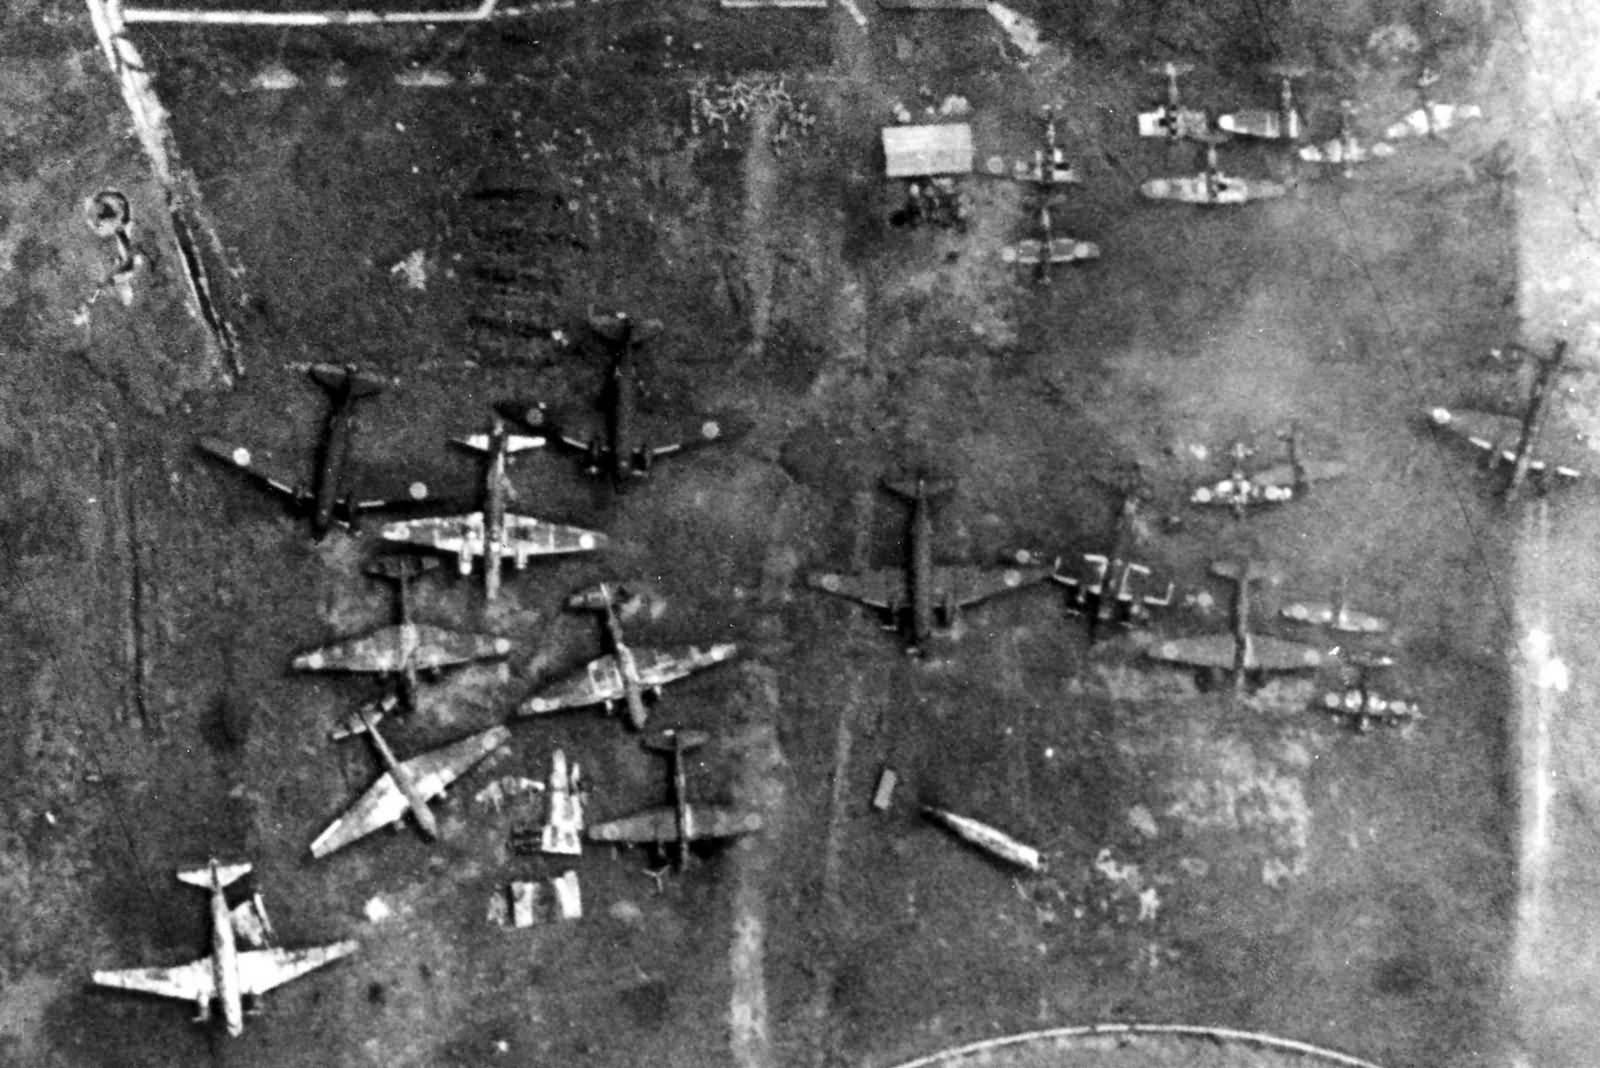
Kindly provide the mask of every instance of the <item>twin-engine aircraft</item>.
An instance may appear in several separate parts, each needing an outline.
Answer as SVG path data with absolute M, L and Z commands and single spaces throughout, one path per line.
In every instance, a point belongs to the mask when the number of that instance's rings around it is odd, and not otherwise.
M 620 702 L 626 710 L 631 727 L 641 730 L 650 716 L 644 700 L 647 695 L 659 695 L 663 687 L 696 672 L 733 658 L 738 650 L 734 643 L 720 643 L 705 647 L 687 646 L 669 650 L 637 649 L 625 640 L 618 610 L 627 593 L 613 583 L 605 583 L 574 595 L 567 602 L 569 608 L 602 612 L 603 626 L 611 651 L 593 660 L 579 673 L 526 698 L 517 708 L 518 715 L 540 715 L 599 704 L 610 711 Z
M 807 576 L 807 584 L 814 589 L 863 604 L 881 615 L 885 628 L 901 632 L 912 655 L 924 655 L 936 629 L 954 627 L 960 611 L 1001 595 L 1050 581 L 1054 568 L 1044 565 L 998 568 L 934 564 L 931 501 L 953 490 L 953 481 L 932 481 L 920 475 L 911 481 L 883 481 L 884 489 L 912 503 L 906 556 L 902 567 L 869 571 L 853 575 L 823 573 Z
M 1249 508 L 1284 503 L 1304 495 L 1312 482 L 1340 478 L 1348 471 L 1347 465 L 1336 461 L 1309 462 L 1303 459 L 1303 439 L 1298 425 L 1293 425 L 1283 436 L 1288 448 L 1288 462 L 1248 474 L 1246 463 L 1254 452 L 1242 442 L 1235 442 L 1230 450 L 1231 466 L 1229 475 L 1220 481 L 1195 488 L 1191 496 L 1191 504 L 1230 508 L 1236 517 L 1242 518 Z
M 319 859 L 389 825 L 398 829 L 408 812 L 426 837 L 435 840 L 439 833 L 437 821 L 427 802 L 443 794 L 451 783 L 510 740 L 510 729 L 502 724 L 439 748 L 400 762 L 376 727 L 384 711 L 361 707 L 352 721 L 333 733 L 336 739 L 363 732 L 370 737 L 386 770 L 351 807 L 324 830 L 311 844 L 311 854 Z
M 591 316 L 589 323 L 592 333 L 609 352 L 610 364 L 599 406 L 604 414 L 603 426 L 587 434 L 578 427 L 553 419 L 543 404 L 515 402 L 497 406 L 498 411 L 585 457 L 585 470 L 592 475 L 605 475 L 616 488 L 649 473 L 655 461 L 721 440 L 725 434 L 719 422 L 707 418 L 687 433 L 679 426 L 654 439 L 641 429 L 637 382 L 633 364 L 634 351 L 659 334 L 663 325 L 657 320 L 636 320 L 622 312 Z
M 511 514 L 507 509 L 514 494 L 507 470 L 510 455 L 545 446 L 545 437 L 511 433 L 498 417 L 488 433 L 455 440 L 455 444 L 488 458 L 479 509 L 451 516 L 423 517 L 387 523 L 379 533 L 384 540 L 455 555 L 461 575 L 469 575 L 475 560 L 484 560 L 484 599 L 495 601 L 500 587 L 502 563 L 509 561 L 518 570 L 524 570 L 532 557 L 593 552 L 607 544 L 605 534 L 524 515 Z
M 1205 146 L 1204 165 L 1198 174 L 1189 176 L 1152 178 L 1140 185 L 1141 194 L 1150 199 L 1175 201 L 1203 206 L 1234 206 L 1260 200 L 1281 198 L 1289 191 L 1286 184 L 1266 179 L 1238 177 L 1224 173 L 1219 165 L 1217 147 L 1228 139 L 1226 134 L 1205 133 L 1192 135 L 1191 139 L 1202 142 Z
M 208 891 L 212 929 L 212 955 L 178 967 L 95 971 L 91 977 L 95 984 L 195 1002 L 198 1022 L 210 1020 L 213 1002 L 219 1002 L 228 1035 L 239 1036 L 244 1028 L 244 997 L 252 998 L 356 951 L 357 943 L 349 940 L 300 950 L 272 948 L 239 949 L 236 937 L 248 941 L 259 925 L 245 923 L 240 911 L 252 908 L 252 901 L 230 911 L 223 889 L 252 871 L 249 863 L 221 865 L 213 858 L 205 867 L 178 871 L 178 879 Z
M 427 499 L 428 488 L 419 482 L 389 494 L 358 495 L 346 487 L 355 423 L 355 401 L 378 394 L 386 384 L 382 379 L 358 372 L 356 368 L 319 364 L 309 368 L 310 378 L 328 393 L 330 404 L 317 449 L 313 476 L 309 484 L 278 470 L 270 457 L 213 437 L 202 438 L 198 444 L 201 451 L 244 472 L 286 500 L 297 514 L 309 515 L 314 536 L 320 540 L 336 524 L 353 528 L 363 513 L 416 506 Z
M 1542 489 L 1546 489 L 1563 481 L 1573 481 L 1581 477 L 1583 465 L 1593 457 L 1592 451 L 1577 437 L 1553 444 L 1544 455 L 1536 455 L 1548 416 L 1549 404 L 1564 364 L 1567 342 L 1558 340 L 1550 356 L 1539 361 L 1523 414 L 1516 416 L 1480 411 L 1433 408 L 1427 415 L 1433 427 L 1455 435 L 1486 454 L 1491 465 L 1509 467 L 1504 494 L 1509 500 L 1531 474 Z
M 1236 689 L 1244 689 L 1251 675 L 1303 671 L 1318 668 L 1329 660 L 1329 654 L 1320 648 L 1302 643 L 1253 633 L 1250 627 L 1250 589 L 1254 583 L 1275 578 L 1273 573 L 1257 563 L 1218 562 L 1212 565 L 1211 573 L 1232 583 L 1234 587 L 1230 632 L 1171 639 L 1152 645 L 1146 653 L 1151 659 L 1206 671 L 1231 673 Z
M 423 674 L 434 675 L 448 667 L 508 657 L 512 643 L 504 637 L 455 631 L 434 625 L 417 623 L 411 620 L 410 583 L 419 575 L 438 566 L 437 559 L 394 556 L 381 558 L 366 569 L 368 575 L 397 583 L 399 622 L 376 630 L 364 636 L 330 644 L 295 656 L 290 666 L 296 671 L 392 675 L 400 677 L 406 707 L 415 709 L 419 679 Z
M 670 803 L 651 807 L 629 816 L 590 825 L 586 833 L 590 841 L 651 846 L 661 849 L 672 843 L 676 869 L 685 870 L 691 858 L 691 846 L 695 843 L 733 838 L 757 832 L 762 828 L 759 812 L 724 805 L 691 801 L 689 797 L 685 755 L 708 742 L 709 736 L 702 732 L 667 729 L 645 739 L 646 748 L 666 754 L 671 764 L 672 798 Z

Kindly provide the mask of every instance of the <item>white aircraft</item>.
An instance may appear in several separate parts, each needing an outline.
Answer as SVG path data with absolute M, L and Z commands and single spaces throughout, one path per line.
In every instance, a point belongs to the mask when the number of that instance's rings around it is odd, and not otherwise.
M 519 715 L 535 715 L 600 704 L 609 711 L 620 701 L 627 710 L 630 724 L 637 730 L 642 729 L 649 715 L 644 702 L 646 693 L 659 694 L 664 686 L 703 669 L 733 658 L 738 650 L 735 643 L 720 643 L 706 647 L 690 646 L 668 651 L 633 648 L 624 640 L 616 606 L 622 591 L 612 584 L 604 583 L 569 598 L 568 607 L 601 611 L 612 651 L 591 661 L 581 672 L 523 700 L 517 709 Z
M 461 575 L 469 574 L 476 559 L 484 560 L 485 599 L 494 601 L 499 591 L 501 562 L 510 561 L 518 571 L 525 569 L 531 557 L 596 551 L 606 544 L 605 534 L 527 516 L 509 514 L 507 508 L 513 492 L 507 473 L 508 458 L 514 453 L 545 446 L 545 437 L 509 433 L 503 421 L 496 417 L 490 432 L 455 440 L 455 444 L 489 457 L 480 509 L 456 515 L 416 518 L 384 524 L 380 533 L 385 541 L 406 544 L 455 555 Z
M 1265 179 L 1248 179 L 1226 174 L 1221 170 L 1216 147 L 1226 139 L 1226 134 L 1205 134 L 1192 137 L 1206 144 L 1205 161 L 1202 170 L 1197 175 L 1149 179 L 1140 185 L 1141 194 L 1150 199 L 1169 200 L 1206 206 L 1239 205 L 1258 200 L 1279 198 L 1287 194 L 1288 186 L 1283 183 Z
M 241 913 L 254 907 L 252 901 L 230 911 L 223 889 L 251 871 L 250 863 L 220 865 L 213 858 L 206 867 L 178 871 L 179 880 L 208 890 L 212 923 L 212 955 L 178 967 L 94 971 L 92 981 L 99 985 L 192 1001 L 197 1005 L 197 1023 L 210 1020 L 212 1001 L 220 1002 L 228 1035 L 239 1036 L 244 1026 L 243 998 L 252 998 L 356 951 L 357 943 L 351 940 L 300 950 L 265 948 L 240 951 L 236 942 L 236 930 L 248 932 L 251 928 Z
M 1204 136 L 1210 131 L 1206 113 L 1202 110 L 1183 108 L 1177 81 L 1178 77 L 1193 70 L 1193 64 L 1167 61 L 1148 68 L 1154 73 L 1164 75 L 1166 79 L 1166 101 L 1161 107 L 1138 113 L 1138 128 L 1140 136 L 1164 138 L 1173 141 Z
M 398 827 L 409 811 L 422 831 L 430 840 L 438 837 L 438 823 L 427 802 L 444 794 L 448 785 L 510 740 L 510 729 L 502 724 L 419 756 L 400 762 L 376 728 L 378 716 L 365 706 L 357 712 L 357 722 L 335 732 L 335 737 L 346 737 L 353 733 L 367 733 L 372 739 L 386 772 L 345 812 L 316 838 L 311 846 L 312 855 L 319 859 L 386 826 Z

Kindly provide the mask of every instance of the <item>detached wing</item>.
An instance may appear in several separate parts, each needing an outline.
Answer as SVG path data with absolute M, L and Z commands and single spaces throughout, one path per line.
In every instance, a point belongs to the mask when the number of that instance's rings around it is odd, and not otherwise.
M 1474 105 L 1459 106 L 1435 103 L 1426 108 L 1415 109 L 1387 128 L 1385 134 L 1391 141 L 1414 137 L 1425 137 L 1432 133 L 1444 132 L 1465 121 L 1482 117 L 1481 107 Z
M 351 939 L 337 943 L 298 950 L 273 949 L 246 951 L 237 953 L 241 993 L 248 995 L 258 995 L 352 953 L 357 949 L 357 943 Z
M 291 500 L 297 507 L 304 508 L 313 504 L 314 498 L 309 488 L 298 483 L 295 476 L 276 464 L 269 454 L 253 451 L 243 446 L 230 443 L 217 438 L 204 437 L 198 442 L 201 451 L 221 462 L 246 474 L 268 489 Z
M 879 611 L 887 612 L 905 601 L 906 574 L 901 569 L 879 569 L 850 575 L 831 573 L 822 573 L 808 576 L 806 582 L 811 588 L 856 602 Z
M 959 608 L 970 607 L 1000 595 L 1021 590 L 1051 580 L 1053 568 L 1046 566 L 1019 568 L 985 568 L 957 565 L 940 565 L 933 568 L 930 578 L 935 597 L 942 601 L 948 601 Z
M 184 965 L 170 968 L 146 968 L 94 971 L 92 981 L 98 985 L 136 991 L 193 1002 L 208 1001 L 216 995 L 213 957 L 209 956 Z

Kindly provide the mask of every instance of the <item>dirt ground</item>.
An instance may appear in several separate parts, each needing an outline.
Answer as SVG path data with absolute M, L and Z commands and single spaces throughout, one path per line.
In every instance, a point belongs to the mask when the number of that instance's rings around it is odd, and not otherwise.
M 237 374 L 192 318 L 163 206 L 80 9 L 40 0 L 4 16 L 0 177 L 0 446 L 4 451 L 4 757 L 1 806 L 0 1059 L 20 1065 L 876 1065 L 1008 1031 L 1103 1020 L 1207 1023 L 1281 1034 L 1391 1065 L 1491 1063 L 1508 1037 L 1501 1006 L 1515 895 L 1505 752 L 1508 524 L 1472 460 L 1424 433 L 1424 408 L 1515 394 L 1515 375 L 1485 367 L 1484 349 L 1515 334 L 1512 211 L 1491 154 L 1508 130 L 1494 107 L 1516 74 L 1492 32 L 1439 34 L 1448 95 L 1482 101 L 1490 119 L 1448 143 L 1417 146 L 1347 182 L 1295 171 L 1274 151 L 1241 148 L 1229 166 L 1300 181 L 1285 200 L 1215 213 L 1139 201 L 1140 179 L 1193 167 L 1191 151 L 1137 142 L 1131 117 L 1156 91 L 1140 52 L 1205 47 L 1238 22 L 1229 4 L 1190 24 L 1143 4 L 1119 26 L 1095 4 L 1043 31 L 1052 48 L 1027 63 L 982 13 L 786 12 L 600 6 L 471 30 L 135 32 L 227 255 L 214 272 L 240 343 Z M 354 361 L 396 383 L 361 412 L 358 484 L 469 487 L 475 468 L 443 439 L 483 427 L 492 402 L 515 395 L 582 409 L 600 389 L 601 358 L 571 337 L 591 306 L 664 318 L 642 367 L 651 415 L 718 412 L 743 432 L 618 497 L 585 481 L 568 457 L 536 455 L 515 466 L 523 508 L 609 532 L 606 558 L 535 564 L 487 611 L 475 584 L 445 572 L 419 589 L 418 617 L 512 636 L 511 664 L 445 676 L 391 738 L 402 756 L 502 719 L 518 698 L 596 653 L 592 623 L 558 611 L 566 592 L 604 575 L 648 578 L 666 609 L 638 641 L 740 641 L 746 655 L 665 695 L 657 717 L 717 733 L 693 771 L 698 790 L 761 807 L 768 830 L 655 889 L 642 855 L 595 850 L 578 861 L 587 915 L 577 924 L 508 932 L 483 918 L 494 888 L 563 867 L 507 853 L 508 818 L 471 800 L 496 775 L 542 776 L 557 746 L 585 765 L 599 817 L 657 800 L 665 773 L 618 721 L 590 714 L 517 724 L 509 752 L 444 803 L 442 842 L 386 833 L 316 864 L 306 844 L 376 773 L 368 752 L 325 733 L 375 686 L 286 675 L 293 652 L 387 620 L 390 595 L 358 574 L 372 536 L 310 541 L 306 527 L 192 448 L 200 433 L 233 437 L 307 468 L 323 402 L 299 365 Z M 1354 601 L 1397 620 L 1401 684 L 1428 713 L 1417 728 L 1358 736 L 1308 709 L 1319 680 L 1281 681 L 1242 698 L 1143 663 L 1134 635 L 1091 645 L 1052 591 L 1037 590 L 970 613 L 929 664 L 913 662 L 858 612 L 805 591 L 802 573 L 892 563 L 905 530 L 902 506 L 873 488 L 879 474 L 921 465 L 959 481 L 935 516 L 946 559 L 985 562 L 1021 545 L 1069 555 L 1102 547 L 1117 503 L 1105 486 L 1140 462 L 1154 483 L 1141 554 L 1195 596 L 1213 559 L 1250 553 L 1285 570 L 1260 612 L 1349 583 Z M 1041 289 L 1010 273 L 997 249 L 1029 228 L 1024 191 L 975 177 L 966 233 L 891 230 L 877 132 L 920 88 L 968 99 L 979 156 L 1027 154 L 1041 103 L 1061 105 L 1066 145 L 1086 176 L 1056 220 L 1106 253 Z M 92 968 L 176 963 L 205 948 L 204 905 L 171 871 L 212 854 L 248 859 L 288 944 L 359 938 L 360 955 L 273 992 L 238 1040 L 189 1025 L 187 1007 L 90 988 Z M 1294 419 L 1315 451 L 1354 469 L 1301 504 L 1240 522 L 1183 503 L 1236 436 L 1269 451 Z M 1373 119 L 1408 107 L 1406 64 L 1363 47 L 1376 23 L 1301 34 L 1320 66 L 1302 92 L 1319 132 L 1351 92 Z M 95 291 L 111 252 L 82 222 L 82 200 L 104 187 L 124 190 L 150 261 L 128 306 Z M 781 76 L 818 122 L 775 147 L 783 110 L 693 127 L 690 92 Z M 1015 878 L 916 817 L 929 801 L 999 824 L 1047 854 L 1047 874 Z M 1196 72 L 1187 89 L 1210 107 L 1271 100 L 1254 37 Z M 1194 599 L 1162 618 L 1163 634 L 1222 626 L 1223 612 Z M 890 813 L 868 803 L 884 765 L 903 781 Z M 397 73 L 449 71 L 455 88 L 402 87 Z M 299 88 L 251 91 L 269 68 Z

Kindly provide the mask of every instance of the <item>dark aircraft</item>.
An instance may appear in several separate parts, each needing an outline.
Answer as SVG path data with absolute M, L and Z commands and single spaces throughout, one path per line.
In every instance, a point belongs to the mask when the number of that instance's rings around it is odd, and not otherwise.
M 1155 660 L 1208 671 L 1231 673 L 1236 689 L 1244 689 L 1250 675 L 1310 670 L 1321 667 L 1331 656 L 1319 647 L 1253 633 L 1250 628 L 1250 589 L 1253 584 L 1274 577 L 1265 568 L 1253 563 L 1218 562 L 1212 566 L 1211 573 L 1234 584 L 1230 632 L 1173 639 L 1151 645 L 1146 655 Z
M 1344 178 L 1354 177 L 1354 164 L 1376 159 L 1384 159 L 1394 155 L 1394 147 L 1381 140 L 1365 146 L 1357 138 L 1355 124 L 1355 106 L 1350 99 L 1340 101 L 1340 123 L 1337 137 L 1321 144 L 1300 146 L 1297 155 L 1303 161 L 1340 167 Z
M 644 740 L 645 747 L 666 754 L 672 764 L 672 803 L 647 808 L 630 816 L 590 825 L 585 834 L 591 841 L 664 847 L 674 842 L 676 867 L 680 872 L 689 864 L 692 843 L 733 838 L 757 832 L 763 826 L 759 813 L 722 805 L 690 801 L 684 755 L 708 742 L 708 736 L 702 732 L 666 729 Z
M 1437 72 L 1425 67 L 1419 75 L 1416 84 L 1419 97 L 1419 106 L 1385 129 L 1385 135 L 1390 141 L 1411 138 L 1436 138 L 1462 122 L 1483 118 L 1482 108 L 1476 105 L 1453 105 L 1434 101 L 1429 90 L 1440 79 Z
M 637 349 L 660 333 L 663 325 L 657 320 L 636 320 L 621 312 L 609 315 L 591 315 L 589 322 L 592 333 L 608 351 L 610 363 L 606 384 L 599 402 L 604 414 L 604 427 L 591 434 L 579 433 L 576 428 L 558 425 L 542 404 L 509 403 L 497 406 L 497 411 L 553 438 L 558 444 L 585 456 L 585 469 L 592 475 L 605 475 L 618 487 L 649 473 L 656 460 L 722 439 L 724 429 L 714 420 L 704 420 L 686 434 L 678 427 L 665 438 L 652 441 L 641 431 L 633 356 Z
M 340 367 L 320 363 L 309 368 L 310 377 L 329 394 L 330 404 L 317 450 L 314 477 L 309 487 L 272 469 L 270 457 L 254 455 L 249 449 L 209 437 L 200 439 L 200 450 L 245 472 L 288 500 L 297 513 L 310 515 L 314 536 L 320 540 L 335 523 L 354 527 L 362 513 L 414 505 L 427 497 L 428 488 L 419 482 L 406 487 L 405 493 L 382 497 L 359 497 L 347 489 L 346 482 L 355 423 L 354 408 L 356 400 L 378 394 L 386 384 L 379 378 L 357 372 L 354 366 Z
M 1051 267 L 1097 259 L 1102 253 L 1098 244 L 1069 237 L 1054 236 L 1052 217 L 1048 203 L 1040 205 L 1039 215 L 1040 235 L 1038 239 L 1023 239 L 1013 246 L 1002 247 L 1001 257 L 1004 262 L 1033 267 L 1035 280 L 1048 285 Z
M 1347 465 L 1337 462 L 1308 462 L 1303 459 L 1303 441 L 1297 423 L 1283 437 L 1287 444 L 1288 462 L 1251 474 L 1246 473 L 1245 462 L 1254 452 L 1241 442 L 1236 442 L 1231 449 L 1232 465 L 1229 476 L 1215 483 L 1198 487 L 1191 495 L 1191 503 L 1229 508 L 1241 519 L 1249 507 L 1283 503 L 1304 495 L 1311 482 L 1339 478 L 1347 472 Z
M 512 649 L 510 640 L 500 636 L 465 633 L 410 620 L 409 582 L 418 575 L 439 565 L 437 560 L 395 556 L 381 558 L 366 569 L 369 575 L 398 583 L 399 623 L 380 628 L 362 637 L 334 643 L 294 656 L 291 667 L 299 671 L 396 675 L 401 678 L 405 707 L 415 710 L 418 681 L 421 674 L 436 675 L 441 669 L 468 663 L 506 658 Z
M 1081 180 L 1077 171 L 1067 162 L 1064 150 L 1058 142 L 1054 108 L 1047 106 L 1043 112 L 1043 138 L 1042 147 L 1035 149 L 1032 161 L 1019 160 L 1015 161 L 1010 177 L 1037 187 L 1043 193 L 1048 194 L 1062 186 L 1077 183 Z
M 952 628 L 960 611 L 1002 594 L 1047 582 L 1054 572 L 1050 565 L 999 569 L 957 565 L 936 565 L 933 561 L 933 533 L 929 502 L 954 488 L 949 481 L 930 482 L 920 475 L 912 482 L 884 481 L 884 489 L 912 503 L 906 558 L 902 568 L 867 571 L 854 575 L 825 573 L 808 576 L 807 583 L 812 588 L 861 603 L 882 615 L 886 628 L 901 631 L 908 641 L 908 653 L 922 654 L 937 627 Z
M 460 573 L 469 574 L 475 559 L 483 558 L 485 600 L 492 601 L 497 597 L 502 563 L 509 560 L 518 571 L 523 570 L 531 557 L 589 552 L 605 547 L 605 534 L 527 516 L 507 513 L 513 491 L 506 471 L 510 454 L 543 446 L 546 439 L 508 433 L 503 422 L 497 418 L 490 432 L 456 440 L 456 444 L 488 457 L 480 508 L 456 515 L 417 518 L 386 523 L 379 533 L 384 540 L 438 551 L 456 556 Z
M 1519 417 L 1479 411 L 1453 411 L 1441 407 L 1430 410 L 1429 419 L 1433 426 L 1456 435 L 1487 454 L 1492 466 L 1508 465 L 1510 470 L 1505 490 L 1507 500 L 1514 496 L 1529 474 L 1534 475 L 1542 488 L 1550 488 L 1558 479 L 1575 480 L 1583 474 L 1579 465 L 1592 453 L 1580 441 L 1574 440 L 1563 447 L 1559 446 L 1547 457 L 1534 457 L 1548 414 L 1549 403 L 1564 363 L 1567 345 L 1565 341 L 1558 341 L 1549 357 L 1539 361 L 1526 407 Z

